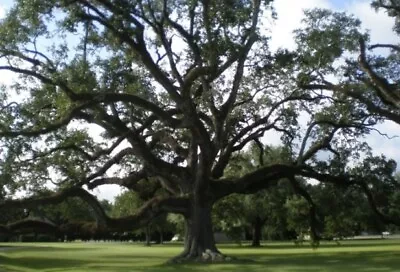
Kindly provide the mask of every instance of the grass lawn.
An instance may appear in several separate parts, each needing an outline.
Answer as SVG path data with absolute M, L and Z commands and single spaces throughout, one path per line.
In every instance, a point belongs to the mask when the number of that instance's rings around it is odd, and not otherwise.
M 376 240 L 374 241 L 347 241 L 337 245 L 333 243 L 324 243 L 316 250 L 311 249 L 308 245 L 296 246 L 291 243 L 269 243 L 260 248 L 254 249 L 246 246 L 226 245 L 219 245 L 220 250 L 225 254 L 240 258 L 232 263 L 214 264 L 182 264 L 176 265 L 164 264 L 168 259 L 178 254 L 182 249 L 182 245 L 159 245 L 145 248 L 142 244 L 122 243 L 26 243 L 0 244 L 0 272 L 29 271 L 72 271 L 76 272 L 85 271 L 111 272 L 118 271 L 148 271 L 159 272 L 168 271 L 172 272 L 185 271 L 243 271 L 247 272 L 260 271 L 276 271 L 283 272 L 302 271 L 306 272 L 313 271 L 351 272 L 372 271 L 400 271 L 400 240 Z M 1 246 L 13 246 L 5 250 Z

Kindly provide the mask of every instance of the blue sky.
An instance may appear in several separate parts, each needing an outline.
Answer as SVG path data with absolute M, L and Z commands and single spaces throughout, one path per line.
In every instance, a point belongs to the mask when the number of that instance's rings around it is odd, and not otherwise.
M 0 2 L 0 6 L 9 7 L 11 6 L 14 1 L 12 0 L 1 0 Z
M 330 2 L 331 2 L 333 6 L 340 8 L 344 7 L 346 3 L 350 2 L 349 1 L 339 0 L 330 0 Z

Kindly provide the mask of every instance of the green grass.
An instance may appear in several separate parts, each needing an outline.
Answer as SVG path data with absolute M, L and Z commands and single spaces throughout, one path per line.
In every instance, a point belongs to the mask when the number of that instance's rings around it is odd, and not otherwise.
M 274 271 L 285 272 L 302 271 L 306 272 L 321 271 L 350 272 L 373 271 L 400 271 L 400 240 L 377 240 L 375 241 L 347 241 L 339 245 L 332 243 L 323 243 L 318 249 L 314 250 L 307 245 L 295 246 L 291 243 L 268 243 L 264 247 L 256 249 L 244 246 L 226 245 L 220 245 L 220 250 L 225 254 L 239 258 L 239 260 L 231 263 L 215 264 L 192 264 L 170 265 L 164 263 L 170 258 L 178 254 L 182 249 L 182 245 L 160 245 L 149 247 L 145 247 L 139 244 L 127 243 L 123 244 L 115 243 L 26 243 L 0 244 L 0 271 L 14 272 L 19 271 L 42 271 L 46 272 L 55 271 L 94 271 L 98 272 L 131 271 L 161 272 L 196 271 L 243 271 L 247 272 L 260 271 Z M 1 246 L 13 246 L 6 251 L 1 250 Z

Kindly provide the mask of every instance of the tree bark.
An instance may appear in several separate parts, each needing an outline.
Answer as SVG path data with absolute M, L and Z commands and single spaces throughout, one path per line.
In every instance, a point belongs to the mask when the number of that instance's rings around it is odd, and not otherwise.
M 148 246 L 150 246 L 150 227 L 147 225 L 146 224 L 145 231 L 145 237 L 146 241 L 145 245 Z
M 263 223 L 261 219 L 257 216 L 252 225 L 253 230 L 252 235 L 252 246 L 255 247 L 260 247 L 261 245 L 262 231 Z
M 198 203 L 192 206 L 190 215 L 185 218 L 185 227 L 184 250 L 181 254 L 172 260 L 174 262 L 187 261 L 191 260 L 205 262 L 219 262 L 223 261 L 227 258 L 220 253 L 216 246 L 211 217 L 211 213 L 212 205 L 207 204 L 205 205 Z

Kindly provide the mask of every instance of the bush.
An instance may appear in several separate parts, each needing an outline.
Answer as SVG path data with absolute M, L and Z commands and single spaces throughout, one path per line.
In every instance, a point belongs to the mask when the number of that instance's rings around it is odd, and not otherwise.
M 58 241 L 56 237 L 54 235 L 42 234 L 37 236 L 36 242 L 56 242 Z
M 57 237 L 56 239 L 55 235 L 43 234 L 36 235 L 32 233 L 30 234 L 23 234 L 19 235 L 18 240 L 20 242 L 57 242 Z
M 36 238 L 34 234 L 22 234 L 24 235 L 19 235 L 18 240 L 20 242 L 35 242 Z

